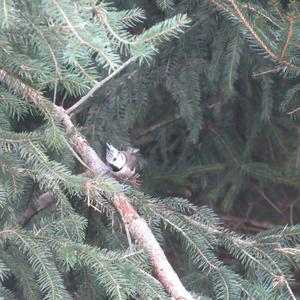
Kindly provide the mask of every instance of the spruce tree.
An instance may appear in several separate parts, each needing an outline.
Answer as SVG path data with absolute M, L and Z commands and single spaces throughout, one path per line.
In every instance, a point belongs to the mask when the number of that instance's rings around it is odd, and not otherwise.
M 299 225 L 274 228 L 252 236 L 244 236 L 226 229 L 213 209 L 233 210 L 240 207 L 243 198 L 244 211 L 253 195 L 277 200 L 271 205 L 278 209 L 279 196 L 297 194 L 300 180 L 298 166 L 298 124 L 287 116 L 298 116 L 298 35 L 300 7 L 295 0 L 283 5 L 277 1 L 248 3 L 238 0 L 123 1 L 47 0 L 3 0 L 0 4 L 0 227 L 0 299 L 171 299 L 296 299 L 294 288 L 294 267 L 298 264 L 300 232 Z M 104 162 L 104 154 L 107 141 L 121 149 L 131 145 L 140 147 L 139 171 L 143 184 L 138 186 L 113 178 Z M 200 191 L 206 205 L 201 206 L 186 199 Z M 223 260 L 219 253 L 227 255 Z

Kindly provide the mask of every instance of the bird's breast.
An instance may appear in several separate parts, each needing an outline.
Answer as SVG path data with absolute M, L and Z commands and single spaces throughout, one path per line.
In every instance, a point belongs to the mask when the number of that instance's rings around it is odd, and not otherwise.
M 128 178 L 134 175 L 135 171 L 135 167 L 133 170 L 128 167 L 128 165 L 125 165 L 122 169 L 116 172 L 113 171 L 113 174 L 118 177 L 127 178 Z

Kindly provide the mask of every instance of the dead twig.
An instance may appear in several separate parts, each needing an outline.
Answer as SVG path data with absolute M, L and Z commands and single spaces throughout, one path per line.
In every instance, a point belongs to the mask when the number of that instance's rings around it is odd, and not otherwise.
M 81 106 L 86 103 L 89 99 L 93 97 L 95 92 L 99 89 L 105 84 L 118 74 L 123 70 L 130 64 L 137 59 L 134 57 L 132 57 L 129 59 L 113 72 L 102 80 L 93 86 L 85 96 L 84 96 L 74 104 L 66 110 L 66 113 L 69 114 L 73 113 L 76 110 Z

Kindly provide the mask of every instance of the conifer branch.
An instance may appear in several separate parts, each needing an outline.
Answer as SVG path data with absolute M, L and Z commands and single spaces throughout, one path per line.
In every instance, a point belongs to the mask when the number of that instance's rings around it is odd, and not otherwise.
M 96 79 L 93 75 L 89 74 L 76 58 L 74 56 L 73 60 L 74 58 L 74 65 L 78 67 L 82 75 L 88 79 L 91 83 L 96 84 L 98 83 Z
M 0 232 L 0 296 L 16 299 L 5 292 L 6 288 L 27 299 L 67 299 L 71 297 L 125 299 L 131 298 L 154 299 L 192 299 L 169 263 L 160 245 L 161 241 L 181 242 L 173 249 L 183 282 L 195 298 L 236 299 L 298 298 L 290 286 L 293 282 L 293 263 L 299 264 L 299 254 L 292 250 L 300 241 L 300 225 L 278 228 L 262 219 L 255 221 L 229 216 L 233 229 L 243 223 L 254 231 L 270 228 L 253 236 L 245 236 L 226 229 L 220 217 L 202 203 L 213 199 L 229 207 L 243 195 L 249 210 L 261 199 L 251 197 L 254 188 L 279 213 L 279 208 L 269 201 L 277 195 L 288 195 L 298 189 L 300 179 L 297 161 L 295 170 L 290 169 L 291 160 L 298 158 L 297 131 L 285 115 L 276 113 L 278 106 L 295 117 L 300 116 L 297 100 L 300 84 L 297 85 L 300 47 L 297 43 L 299 6 L 295 0 L 287 7 L 275 0 L 264 5 L 246 3 L 242 0 L 227 0 L 191 1 L 157 0 L 151 2 L 148 26 L 138 25 L 146 16 L 140 8 L 124 9 L 118 4 L 50 0 L 31 7 L 23 1 L 5 1 L 0 8 L 1 43 L 0 90 L 0 206 L 2 227 Z M 142 169 L 162 175 L 145 178 L 150 188 L 183 195 L 193 192 L 195 203 L 172 196 L 161 200 L 119 183 L 110 176 L 110 170 L 96 153 L 107 140 L 121 147 L 129 144 L 133 137 L 143 144 L 148 163 Z M 88 109 L 81 120 L 95 148 L 91 148 L 70 118 L 92 104 L 97 109 Z M 151 65 L 118 70 L 131 57 L 141 60 L 157 58 Z M 74 99 L 67 111 L 45 98 L 54 92 L 66 99 Z M 122 225 L 139 247 L 136 255 L 128 251 Z M 185 31 L 185 38 L 169 45 L 160 43 L 178 37 L 188 23 L 188 14 L 194 24 Z M 174 16 L 157 23 L 156 8 Z M 99 92 L 108 100 L 97 106 L 94 100 Z M 82 166 L 87 170 L 84 174 L 77 174 Z M 110 81 L 112 71 L 120 72 Z M 36 188 L 44 194 L 36 196 Z M 76 201 L 85 197 L 86 202 Z
M 267 45 L 256 31 L 252 25 L 247 19 L 243 12 L 239 7 L 236 1 L 234 0 L 228 0 L 228 1 L 232 6 L 237 15 L 235 15 L 223 4 L 216 0 L 209 0 L 213 3 L 222 11 L 226 13 L 231 17 L 237 18 L 244 26 L 249 32 L 256 41 L 259 46 L 274 60 L 290 68 L 294 68 L 297 67 L 293 64 L 283 59 L 281 60 L 281 56 L 279 56 Z
M 38 197 L 37 199 L 32 201 L 33 203 L 32 207 L 27 208 L 16 221 L 18 225 L 22 226 L 26 225 L 26 223 L 30 221 L 31 218 L 35 216 L 38 212 L 48 207 L 56 202 L 56 200 L 50 192 L 46 192 Z
M 130 233 L 141 246 L 149 256 L 155 273 L 161 283 L 170 294 L 170 295 L 176 299 L 180 299 L 193 300 L 192 296 L 187 291 L 184 287 L 179 278 L 169 263 L 163 251 L 148 226 L 144 219 L 139 216 L 139 215 L 130 203 L 130 201 L 125 194 L 120 192 L 121 193 L 113 193 L 111 200 L 113 204 L 122 217 L 123 221 L 128 227 Z M 56 106 L 57 114 L 62 121 L 67 133 L 72 133 L 72 139 L 74 147 L 80 155 L 85 163 L 93 170 L 95 174 L 102 176 L 106 175 L 108 168 L 103 161 L 99 158 L 97 154 L 88 144 L 86 140 L 77 133 L 69 117 L 66 113 L 63 108 Z
M 69 108 L 66 111 L 67 114 L 71 114 L 73 112 L 88 101 L 93 96 L 96 91 L 109 81 L 123 70 L 137 58 L 134 57 L 132 57 L 129 59 L 124 63 L 117 69 L 101 81 L 94 85 L 93 88 L 91 88 L 89 92 L 73 105 Z
M 42 94 L 11 74 L 6 70 L 1 68 L 0 69 L 0 80 L 6 84 L 10 89 L 15 91 L 22 95 L 23 96 L 29 98 L 32 102 L 36 103 L 42 99 Z
M 298 16 L 296 17 L 299 17 L 300 12 L 299 9 L 299 5 L 298 1 L 292 0 L 291 1 L 291 3 L 293 7 L 296 12 L 296 13 Z
M 124 38 L 121 36 L 114 30 L 113 29 L 110 24 L 107 17 L 107 12 L 103 7 L 99 6 L 96 6 L 94 10 L 97 17 L 99 18 L 100 22 L 104 24 L 114 38 L 116 38 L 120 43 L 129 45 L 133 45 L 133 42 L 129 39 Z
M 271 0 L 271 4 L 274 8 L 274 9 L 277 13 L 279 17 L 280 17 L 282 21 L 285 21 L 285 19 L 282 13 L 280 8 L 278 6 L 279 4 L 277 0 Z
M 56 75 L 59 80 L 62 80 L 62 73 L 60 69 L 58 61 L 55 54 L 54 50 L 49 42 L 47 38 L 41 30 L 32 22 L 30 18 L 29 18 L 23 14 L 23 16 L 31 25 L 35 30 L 44 42 L 49 50 L 51 56 L 54 64 L 56 72 L 55 70 Z
M 289 29 L 286 39 L 286 41 L 282 49 L 279 60 L 281 62 L 283 61 L 284 57 L 290 43 L 293 33 L 294 26 L 293 25 L 294 21 L 294 17 L 292 16 L 290 16 L 289 19 L 290 23 L 289 25 Z
M 280 29 L 282 27 L 269 16 L 260 9 L 262 8 L 257 8 L 249 3 L 245 4 L 242 6 L 250 11 L 253 11 L 254 12 L 260 16 L 264 18 L 274 25 L 275 26 Z
M 38 105 L 39 109 L 42 110 L 45 115 L 54 127 L 55 126 L 55 122 L 51 111 L 51 107 L 47 100 L 43 97 L 42 93 L 37 90 L 33 88 L 25 82 L 20 79 L 13 74 L 4 69 L 0 68 L 0 81 L 2 81 L 9 89 L 13 90 L 19 94 L 23 97 L 28 99 L 32 102 Z
M 93 45 L 89 42 L 83 39 L 77 31 L 75 27 L 72 23 L 71 21 L 64 10 L 63 9 L 58 1 L 54 0 L 51 1 L 55 4 L 55 5 L 62 16 L 64 20 L 68 27 L 78 40 L 79 40 L 80 44 L 87 46 L 87 47 L 92 49 L 99 53 L 112 69 L 113 69 L 117 66 L 115 64 L 105 52 L 101 49 L 100 48 Z
M 217 0 L 211 0 L 211 2 L 217 6 L 220 10 L 225 12 L 230 15 L 233 16 L 233 15 L 229 9 L 223 4 L 219 1 Z
M 250 24 L 246 18 L 243 13 L 239 8 L 235 1 L 233 0 L 229 0 L 229 2 L 230 2 L 237 13 L 240 19 L 244 25 L 249 31 L 256 40 L 261 47 L 274 59 L 278 59 L 276 55 L 265 43 L 257 34 L 254 29 Z

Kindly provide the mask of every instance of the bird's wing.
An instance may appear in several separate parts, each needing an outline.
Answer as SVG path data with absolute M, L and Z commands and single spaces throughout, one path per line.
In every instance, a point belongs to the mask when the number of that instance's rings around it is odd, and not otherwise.
M 136 155 L 131 152 L 127 150 L 125 151 L 121 151 L 125 156 L 127 160 L 127 165 L 130 170 L 133 170 L 135 168 L 136 162 Z

